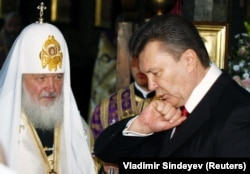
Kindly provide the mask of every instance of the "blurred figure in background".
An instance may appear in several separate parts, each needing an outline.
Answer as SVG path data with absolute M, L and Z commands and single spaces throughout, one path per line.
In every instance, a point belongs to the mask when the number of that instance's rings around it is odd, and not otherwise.
M 7 14 L 4 20 L 4 24 L 0 32 L 0 70 L 10 49 L 16 38 L 20 32 L 22 28 L 22 24 L 20 15 L 16 12 L 11 12 Z
M 140 71 L 139 66 L 139 60 L 138 56 L 134 55 L 130 57 L 130 71 L 132 78 L 133 82 L 128 86 L 124 88 L 120 89 L 108 97 L 104 99 L 96 106 L 92 115 L 90 119 L 90 126 L 95 139 L 102 133 L 102 131 L 110 125 L 118 121 L 131 117 L 131 116 L 140 114 L 143 109 L 148 105 L 154 96 L 156 92 L 148 90 L 148 80 L 146 75 Z M 118 169 L 117 165 L 110 163 L 104 163 L 100 162 L 101 166 L 99 173 L 107 173 L 111 171 L 115 174 L 117 174 L 119 169 Z M 129 44 L 133 44 L 135 38 L 131 36 Z
M 114 123 L 121 120 L 140 113 L 148 104 L 154 96 L 155 93 L 150 91 L 148 88 L 148 81 L 146 75 L 140 71 L 139 66 L 139 60 L 137 56 L 133 56 L 130 61 L 130 70 L 133 80 L 133 81 L 128 87 L 120 89 L 119 90 L 103 100 L 96 106 L 94 111 L 90 119 L 90 126 L 92 131 L 95 138 L 96 139 L 105 128 Z
M 117 37 L 112 35 L 114 34 L 109 34 L 109 32 L 102 32 L 99 40 L 98 53 L 93 72 L 92 76 L 91 89 L 89 104 L 88 118 L 87 119 L 89 123 L 95 108 L 104 98 L 110 97 L 109 96 L 116 91 L 116 46 L 114 42 L 112 41 Z

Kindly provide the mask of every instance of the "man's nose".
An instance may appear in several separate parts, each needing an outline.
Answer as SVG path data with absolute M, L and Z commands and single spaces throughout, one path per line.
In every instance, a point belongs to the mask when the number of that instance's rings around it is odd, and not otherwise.
M 158 87 L 157 83 L 153 80 L 148 80 L 148 89 L 151 91 L 157 90 L 155 89 Z
M 53 79 L 48 79 L 46 90 L 49 92 L 55 92 L 56 88 L 55 87 L 55 83 Z

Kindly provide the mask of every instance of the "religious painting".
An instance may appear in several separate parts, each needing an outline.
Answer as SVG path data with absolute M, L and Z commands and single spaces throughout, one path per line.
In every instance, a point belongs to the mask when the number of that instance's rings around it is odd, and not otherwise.
M 228 47 L 227 43 L 228 37 L 228 24 L 226 23 L 212 23 L 206 22 L 208 23 L 195 22 L 195 26 L 197 27 L 198 31 L 204 42 L 207 50 L 209 54 L 211 60 L 219 67 L 223 69 L 225 69 L 228 67 L 226 66 L 227 60 L 227 53 Z
M 192 5 L 193 11 L 193 17 L 194 21 L 206 21 L 221 22 L 225 22 L 229 21 L 230 13 L 231 1 L 227 0 L 191 0 L 191 3 L 190 0 L 188 2 L 184 1 L 185 4 L 186 2 L 186 6 L 188 6 Z
M 111 20 L 112 16 L 111 18 L 112 12 L 112 0 L 108 0 L 102 1 L 104 0 L 95 0 L 95 26 L 97 27 L 106 28 L 110 28 L 111 26 Z

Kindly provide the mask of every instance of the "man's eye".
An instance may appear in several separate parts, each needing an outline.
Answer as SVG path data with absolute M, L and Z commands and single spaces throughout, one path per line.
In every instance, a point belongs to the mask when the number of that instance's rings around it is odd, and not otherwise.
M 155 77 L 158 73 L 159 72 L 152 72 L 152 73 Z
M 45 79 L 45 77 L 43 76 L 39 77 L 38 76 L 37 80 L 42 81 L 46 80 Z
M 63 78 L 63 76 L 62 75 L 58 75 L 54 77 L 56 78 L 54 79 L 59 80 Z

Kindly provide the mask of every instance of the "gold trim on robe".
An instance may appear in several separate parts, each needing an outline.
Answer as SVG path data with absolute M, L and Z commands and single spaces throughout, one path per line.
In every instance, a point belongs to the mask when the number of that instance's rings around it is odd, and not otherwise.
M 44 167 L 46 168 L 47 174 L 56 174 L 60 173 L 58 163 L 59 165 L 59 156 L 60 144 L 61 126 L 56 126 L 55 130 L 54 131 L 54 142 L 53 147 L 54 149 L 52 154 L 48 156 L 46 154 L 44 150 L 44 148 L 38 135 L 35 129 L 25 114 L 22 114 L 22 118 L 30 131 L 33 139 L 40 153 L 41 157 L 43 160 Z
M 151 100 L 150 98 L 146 99 L 144 99 L 140 97 L 135 95 L 134 84 L 133 82 L 129 87 L 129 92 L 127 92 L 128 88 L 121 89 L 117 91 L 117 95 L 115 95 L 115 97 L 112 96 L 109 98 L 104 99 L 101 103 L 100 112 L 100 118 L 103 129 L 107 128 L 111 124 L 109 121 L 111 116 L 114 120 L 118 118 L 119 119 L 115 121 L 117 121 L 133 116 L 137 115 L 149 104 Z M 110 104 L 111 102 L 117 104 L 116 108 L 117 106 L 116 112 L 112 113 L 109 112 Z M 130 107 L 126 109 L 123 109 L 124 104 L 125 105 Z M 110 101 L 112 100 L 117 100 L 115 101 Z M 111 106 L 114 107 L 116 106 Z

